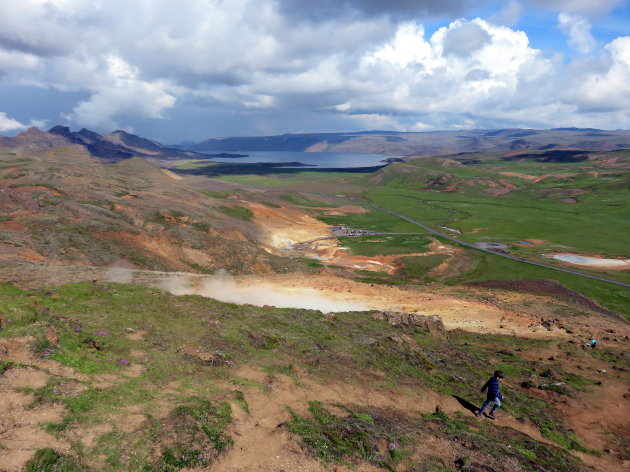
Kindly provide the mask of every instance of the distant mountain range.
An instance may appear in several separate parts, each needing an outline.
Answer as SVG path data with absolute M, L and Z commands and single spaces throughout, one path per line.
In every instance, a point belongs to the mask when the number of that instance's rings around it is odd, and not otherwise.
M 466 152 L 485 152 L 562 149 L 571 150 L 609 151 L 620 149 L 630 149 L 630 131 L 607 131 L 589 128 L 561 128 L 546 130 L 522 129 L 514 129 L 423 132 L 411 133 L 380 131 L 373 131 L 349 133 L 320 133 L 288 134 L 275 136 L 210 138 L 187 148 L 192 151 L 203 152 L 228 151 L 233 152 L 262 151 L 310 151 L 368 153 L 392 155 L 429 155 L 452 154 Z
M 120 130 L 107 134 L 100 134 L 84 128 L 75 133 L 65 126 L 55 126 L 47 131 L 30 128 L 14 137 L 0 137 L 0 147 L 34 149 L 54 148 L 60 146 L 79 146 L 89 155 L 107 163 L 113 163 L 133 157 L 140 157 L 162 160 L 209 158 L 208 153 L 226 152 L 273 151 L 337 152 L 381 154 L 391 156 L 412 156 L 445 155 L 474 152 L 508 152 L 566 150 L 574 150 L 602 152 L 630 148 L 630 130 L 606 131 L 588 128 L 560 128 L 547 130 L 515 129 L 423 132 L 411 133 L 384 131 L 370 131 L 347 133 L 317 133 L 289 134 L 274 136 L 211 138 L 183 149 L 179 145 L 169 146 Z
M 158 159 L 186 159 L 204 157 L 197 153 L 166 146 L 155 141 L 150 140 L 119 130 L 106 134 L 100 134 L 84 128 L 77 132 L 73 132 L 66 126 L 55 126 L 47 131 L 41 131 L 35 128 L 30 128 L 14 137 L 0 137 L 0 147 L 35 149 L 53 148 L 60 146 L 80 146 L 91 156 L 106 162 L 112 163 L 133 157 L 140 157 Z

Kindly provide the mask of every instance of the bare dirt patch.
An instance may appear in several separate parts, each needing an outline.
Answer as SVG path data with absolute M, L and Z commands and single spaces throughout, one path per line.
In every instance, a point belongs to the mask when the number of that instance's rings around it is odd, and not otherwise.
M 599 305 L 592 300 L 584 296 L 579 293 L 565 287 L 555 281 L 531 279 L 525 280 L 499 280 L 479 282 L 474 282 L 467 285 L 473 286 L 499 288 L 535 293 L 541 295 L 547 295 L 573 302 L 588 308 L 618 319 L 620 319 L 617 315 Z
M 62 418 L 64 411 L 63 406 L 59 404 L 48 404 L 31 407 L 35 399 L 33 395 L 17 392 L 16 388 L 23 387 L 39 388 L 44 386 L 49 376 L 44 372 L 31 368 L 13 368 L 0 375 L 0 463 L 5 471 L 21 471 L 24 465 L 37 449 L 51 447 L 61 451 L 68 451 L 71 446 L 67 443 L 56 439 L 42 430 L 38 423 L 45 422 L 57 422 Z
M 144 330 L 140 330 L 138 331 L 134 331 L 127 334 L 125 334 L 125 338 L 135 341 L 139 341 L 143 340 L 145 335 L 146 335 L 146 331 Z
M 27 227 L 15 221 L 5 221 L 0 223 L 0 230 L 7 230 L 14 231 L 23 232 L 27 230 Z

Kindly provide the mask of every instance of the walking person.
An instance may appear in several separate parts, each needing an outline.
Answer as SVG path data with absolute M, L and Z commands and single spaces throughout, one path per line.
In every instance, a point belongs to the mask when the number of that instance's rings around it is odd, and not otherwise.
M 487 395 L 485 403 L 483 405 L 475 414 L 477 416 L 483 415 L 491 419 L 495 419 L 494 414 L 499 407 L 501 407 L 501 401 L 503 397 L 499 391 L 500 385 L 500 380 L 504 378 L 503 372 L 499 370 L 496 370 L 493 375 L 484 385 L 481 389 L 481 393 L 487 391 Z M 485 411 L 492 403 L 495 403 L 488 416 Z
M 590 347 L 594 349 L 596 348 L 597 343 L 596 339 L 593 338 L 595 337 L 591 337 L 590 343 Z

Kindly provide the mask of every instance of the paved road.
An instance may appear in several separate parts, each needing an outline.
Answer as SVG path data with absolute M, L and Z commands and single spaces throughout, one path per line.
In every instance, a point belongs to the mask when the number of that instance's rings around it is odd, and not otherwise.
M 470 243 L 462 241 L 445 234 L 439 232 L 417 221 L 390 210 L 344 196 L 320 193 L 312 192 L 300 192 L 316 195 L 331 197 L 352 202 L 364 206 L 388 213 L 423 228 L 430 233 L 458 244 L 467 247 L 484 252 L 516 261 L 549 269 L 567 273 L 579 276 L 630 288 L 630 284 L 608 279 L 601 277 L 563 268 L 527 260 L 510 255 L 504 254 L 489 250 L 480 248 Z

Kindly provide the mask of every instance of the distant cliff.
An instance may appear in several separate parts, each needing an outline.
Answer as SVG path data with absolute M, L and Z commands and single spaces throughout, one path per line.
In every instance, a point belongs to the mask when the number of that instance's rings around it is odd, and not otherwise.
M 565 128 L 547 130 L 518 129 L 447 131 L 412 133 L 373 131 L 350 133 L 327 133 L 289 134 L 274 136 L 209 138 L 187 149 L 198 152 L 235 151 L 239 152 L 256 151 L 311 151 L 367 153 L 393 155 L 432 155 L 468 152 L 482 152 L 562 149 L 563 150 L 575 150 L 609 151 L 620 149 L 630 149 L 630 131 L 606 131 L 594 129 Z

